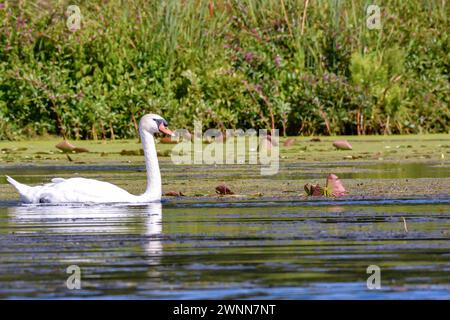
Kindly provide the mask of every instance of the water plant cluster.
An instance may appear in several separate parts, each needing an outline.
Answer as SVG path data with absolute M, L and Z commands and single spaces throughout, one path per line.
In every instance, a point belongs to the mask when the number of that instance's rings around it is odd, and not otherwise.
M 150 0 L 104 0 L 64 1 L 41 0 L 37 1 L 0 1 L 0 139 L 15 139 L 51 134 L 63 135 L 71 139 L 127 138 L 137 136 L 137 121 L 142 114 L 149 112 L 164 114 L 173 127 L 192 129 L 194 120 L 200 119 L 206 128 L 279 128 L 281 134 L 302 135 L 429 133 L 450 131 L 449 91 L 448 4 L 442 0 L 380 1 L 352 0 Z M 381 9 L 381 29 L 368 29 L 366 8 L 371 4 L 378 4 Z M 71 4 L 79 5 L 81 16 L 80 28 L 75 31 L 68 29 L 66 9 Z

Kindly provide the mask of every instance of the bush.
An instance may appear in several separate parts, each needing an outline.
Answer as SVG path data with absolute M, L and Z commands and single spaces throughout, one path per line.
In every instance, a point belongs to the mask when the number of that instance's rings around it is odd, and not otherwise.
M 446 25 L 446 7 L 442 1 L 391 1 L 382 8 L 382 30 L 369 30 L 365 24 L 365 1 L 311 1 L 306 9 L 304 1 L 246 0 L 98 1 L 49 1 L 31 3 L 7 1 L 0 4 L 0 139 L 16 139 L 48 134 L 57 134 L 76 139 L 123 138 L 137 136 L 137 121 L 142 114 L 149 112 L 160 113 L 171 122 L 171 126 L 192 129 L 194 119 L 202 120 L 204 127 L 279 128 L 283 134 L 356 134 L 449 132 L 448 38 L 440 26 Z M 82 17 L 81 29 L 73 32 L 67 29 L 65 11 L 72 2 L 80 6 Z

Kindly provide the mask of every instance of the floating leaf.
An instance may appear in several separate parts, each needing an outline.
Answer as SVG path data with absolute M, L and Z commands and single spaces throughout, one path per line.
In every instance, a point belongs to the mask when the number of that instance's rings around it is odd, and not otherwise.
M 306 193 L 307 196 L 312 196 L 312 185 L 309 183 L 308 183 L 304 185 L 304 189 Z
M 335 175 L 333 174 L 329 174 L 327 178 L 326 188 L 330 190 L 332 195 L 336 197 L 344 196 L 346 194 L 346 190 L 343 185 L 339 178 Z
M 89 150 L 85 148 L 79 147 L 75 147 L 72 151 L 76 153 L 84 153 L 89 152 Z
M 69 152 L 81 153 L 85 152 L 89 152 L 88 149 L 80 147 L 77 147 L 72 144 L 66 140 L 61 141 L 63 142 L 58 143 L 55 147 L 60 150 L 66 153 Z
M 350 143 L 346 140 L 337 140 L 333 142 L 333 146 L 337 148 L 339 150 L 352 150 L 352 147 Z
M 217 193 L 223 195 L 230 195 L 235 194 L 229 188 L 229 187 L 224 184 L 221 184 L 215 188 L 216 192 Z
M 173 191 L 169 191 L 167 192 L 163 195 L 168 196 L 176 196 L 174 197 L 181 196 L 186 196 L 181 192 Z
M 322 196 L 324 195 L 323 188 L 318 184 L 314 186 L 313 185 L 312 196 Z
M 120 155 L 125 156 L 136 156 L 141 155 L 140 150 L 122 150 L 120 153 Z
M 55 147 L 60 150 L 64 152 L 72 152 L 73 149 L 76 148 L 75 146 L 70 143 L 66 140 L 61 141 L 63 142 L 58 143 Z
M 307 183 L 306 185 L 305 183 L 304 189 L 308 197 L 309 196 L 322 196 L 323 194 L 323 189 L 319 184 L 313 185 L 309 183 Z

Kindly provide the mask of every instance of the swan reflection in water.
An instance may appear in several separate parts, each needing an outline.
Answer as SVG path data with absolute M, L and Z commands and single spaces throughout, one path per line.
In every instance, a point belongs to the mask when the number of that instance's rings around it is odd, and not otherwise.
M 38 251 L 32 253 L 40 260 L 51 261 L 56 264 L 67 266 L 74 264 L 81 267 L 98 266 L 106 270 L 136 271 L 137 266 L 149 277 L 158 277 L 158 271 L 154 268 L 145 268 L 145 265 L 152 266 L 160 265 L 163 249 L 161 240 L 162 232 L 162 203 L 149 203 L 141 205 L 127 205 L 123 204 L 105 205 L 24 205 L 8 208 L 8 223 L 15 231 L 18 241 L 34 239 L 30 245 L 37 247 Z M 96 271 L 91 267 L 90 274 L 95 275 Z

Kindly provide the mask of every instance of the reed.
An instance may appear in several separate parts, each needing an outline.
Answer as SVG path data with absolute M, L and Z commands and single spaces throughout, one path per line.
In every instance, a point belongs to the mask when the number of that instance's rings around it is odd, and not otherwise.
M 191 128 L 195 119 L 201 119 L 206 127 L 250 127 L 259 128 L 282 127 L 287 134 L 363 134 L 449 132 L 449 125 L 448 39 L 444 26 L 448 26 L 448 4 L 443 0 L 384 1 L 362 0 L 213 0 L 114 0 L 58 1 L 42 0 L 33 2 L 2 1 L 0 12 L 0 139 L 13 139 L 50 133 L 64 135 L 68 138 L 122 138 L 136 136 L 136 119 L 145 112 L 164 113 L 174 126 Z M 64 13 L 69 3 L 79 4 L 82 14 L 81 29 L 73 33 L 67 30 Z M 382 7 L 382 30 L 369 30 L 366 25 L 366 7 L 375 3 Z

